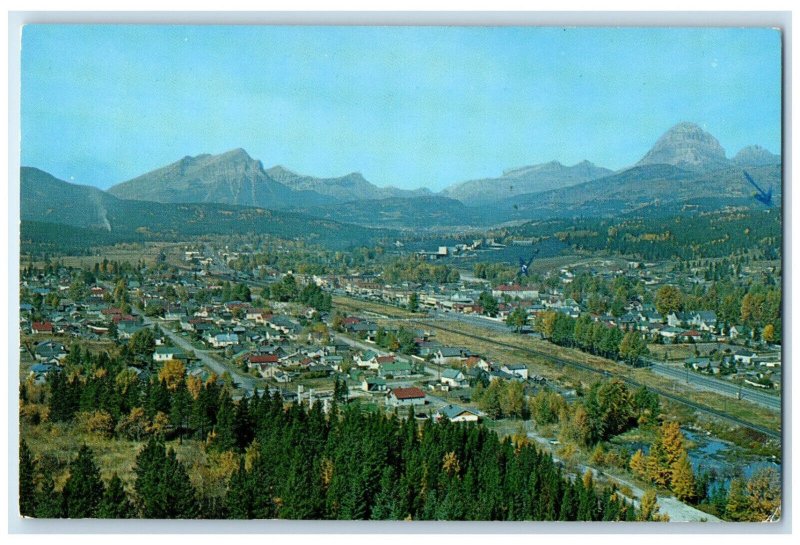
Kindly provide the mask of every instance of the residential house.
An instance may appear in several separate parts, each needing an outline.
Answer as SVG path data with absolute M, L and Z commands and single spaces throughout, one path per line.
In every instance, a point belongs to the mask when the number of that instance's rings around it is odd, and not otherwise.
M 745 365 L 752 365 L 757 357 L 758 357 L 756 353 L 751 350 L 741 349 L 733 353 L 733 360 L 737 363 L 741 363 Z
M 37 345 L 34 350 L 34 355 L 37 361 L 61 361 L 66 357 L 68 352 L 66 348 L 63 344 L 52 341 L 46 341 L 38 344 Z
M 461 364 L 465 358 L 465 351 L 469 356 L 468 352 L 461 348 L 451 347 L 442 347 L 434 353 L 434 362 L 439 365 L 448 365 Z
M 161 362 L 169 360 L 177 359 L 181 359 L 185 357 L 183 351 L 177 348 L 173 347 L 161 346 L 157 346 L 153 354 L 153 360 L 157 362 Z
M 223 348 L 228 346 L 232 346 L 238 344 L 239 340 L 238 335 L 233 333 L 219 333 L 207 336 L 206 339 L 209 344 L 215 348 Z
M 375 352 L 371 351 L 366 351 L 360 354 L 356 354 L 354 357 L 354 362 L 357 366 L 361 367 L 365 367 L 370 369 L 377 370 L 380 366 L 377 360 L 378 356 Z
M 394 362 L 381 364 L 378 370 L 378 375 L 381 377 L 406 377 L 412 375 L 414 371 L 412 365 L 406 361 L 398 361 Z
M 459 369 L 448 368 L 441 372 L 440 383 L 449 387 L 450 388 L 458 388 L 467 386 L 469 382 L 465 374 Z
M 407 388 L 395 388 L 390 390 L 387 400 L 387 403 L 391 406 L 395 406 L 424 405 L 426 402 L 426 395 L 422 390 L 416 387 L 411 387 Z
M 46 322 L 33 322 L 31 328 L 32 334 L 54 334 L 54 329 L 53 324 L 48 321 Z
M 687 313 L 682 312 L 678 312 L 672 311 L 667 316 L 667 324 L 672 327 L 682 327 L 686 324 L 688 324 L 692 317 Z
M 377 377 L 365 377 L 361 383 L 361 387 L 363 391 L 373 393 L 387 392 L 387 386 L 386 382 L 383 378 Z
M 519 363 L 521 364 L 505 364 L 501 367 L 501 371 L 520 378 L 523 380 L 528 380 L 528 368 L 526 365 Z
M 478 413 L 470 409 L 461 407 L 456 405 L 450 404 L 438 410 L 434 415 L 434 419 L 438 421 L 443 418 L 453 422 L 476 422 L 480 419 Z
M 688 322 L 691 325 L 697 327 L 701 331 L 707 331 L 712 332 L 716 331 L 717 323 L 717 317 L 714 311 L 696 311 L 691 313 L 691 316 Z

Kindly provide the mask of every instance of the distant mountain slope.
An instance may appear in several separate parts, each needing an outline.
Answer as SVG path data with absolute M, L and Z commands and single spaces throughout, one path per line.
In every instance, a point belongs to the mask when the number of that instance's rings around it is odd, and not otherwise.
M 72 184 L 58 179 L 44 171 L 29 167 L 21 167 L 21 220 L 31 220 L 89 228 L 111 230 L 109 219 L 109 212 L 117 212 L 121 207 L 118 199 L 99 189 L 89 186 Z
M 781 163 L 781 157 L 772 153 L 758 145 L 752 145 L 744 148 L 735 155 L 732 160 L 736 165 L 747 167 L 773 165 Z
M 710 209 L 728 204 L 746 205 L 754 207 L 764 206 L 752 199 L 753 188 L 744 179 L 741 168 L 731 167 L 711 172 L 694 172 L 663 164 L 637 166 L 619 173 L 568 188 L 507 199 L 495 207 L 494 214 L 510 219 L 534 219 L 577 216 L 586 217 L 619 215 L 647 206 L 662 206 L 681 203 L 700 202 Z M 771 186 L 776 204 L 781 204 L 781 170 L 779 165 L 753 167 L 749 171 L 765 190 Z
M 94 188 L 70 184 L 35 168 L 23 167 L 20 172 L 21 180 L 21 217 L 24 222 L 42 222 L 52 225 L 60 224 L 113 234 L 116 240 L 181 240 L 188 236 L 211 234 L 243 234 L 252 233 L 269 234 L 285 238 L 297 238 L 337 248 L 343 248 L 371 243 L 384 236 L 391 236 L 389 232 L 376 230 L 331 220 L 314 218 L 297 213 L 211 203 L 163 203 L 120 199 Z M 48 231 L 40 227 L 33 232 L 41 234 Z M 57 240 L 58 232 L 50 233 Z
M 557 161 L 547 163 L 519 168 L 505 171 L 501 177 L 466 181 L 450 186 L 442 191 L 440 195 L 458 200 L 467 205 L 478 205 L 500 201 L 519 195 L 534 193 L 572 186 L 611 174 L 611 170 L 597 166 L 587 160 L 572 166 L 566 166 Z
M 404 229 L 423 229 L 427 227 L 460 226 L 472 226 L 483 225 L 485 220 L 478 210 L 467 207 L 459 201 L 439 196 L 422 196 L 410 198 L 395 197 L 383 199 L 352 201 L 324 207 L 298 207 L 291 210 L 315 217 L 348 222 L 371 227 L 382 227 Z
M 261 162 L 252 158 L 242 149 L 237 149 L 218 155 L 203 154 L 192 158 L 188 156 L 172 164 L 111 187 L 109 193 L 120 198 L 169 203 L 212 203 L 229 204 L 277 209 L 301 202 L 323 202 L 323 198 L 317 194 L 299 193 L 273 179 L 263 168 Z
M 297 174 L 281 166 L 271 167 L 266 171 L 273 179 L 296 191 L 311 191 L 343 202 L 359 200 L 371 200 L 391 198 L 408 198 L 431 195 L 430 190 L 424 188 L 415 190 L 405 190 L 392 187 L 379 187 L 366 180 L 361 173 L 355 172 L 336 178 L 321 178 Z

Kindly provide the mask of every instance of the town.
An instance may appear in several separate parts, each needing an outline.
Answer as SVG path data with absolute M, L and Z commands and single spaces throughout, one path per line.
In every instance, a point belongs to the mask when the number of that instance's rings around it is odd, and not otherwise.
M 700 402 L 708 411 L 696 413 L 694 428 L 718 431 L 721 422 L 738 424 L 763 437 L 764 446 L 779 436 L 781 375 L 780 341 L 773 322 L 781 317 L 770 292 L 745 295 L 738 308 L 721 318 L 714 309 L 685 303 L 692 293 L 716 288 L 725 263 L 727 275 L 745 282 L 777 272 L 769 260 L 737 265 L 719 261 L 684 268 L 665 263 L 587 256 L 534 260 L 530 276 L 515 274 L 513 265 L 477 262 L 471 270 L 458 269 L 446 256 L 459 250 L 444 246 L 428 254 L 403 252 L 400 245 L 357 266 L 328 263 L 313 273 L 282 269 L 279 263 L 332 261 L 324 250 L 308 261 L 309 249 L 271 240 L 272 258 L 247 244 L 222 241 L 216 243 L 163 245 L 150 251 L 151 259 L 133 263 L 81 258 L 82 267 L 68 266 L 58 260 L 22 263 L 20 316 L 22 379 L 33 390 L 64 370 L 70 373 L 83 351 L 120 353 L 130 373 L 143 383 L 162 380 L 220 384 L 229 389 L 234 400 L 261 394 L 309 407 L 319 405 L 325 413 L 345 405 L 396 415 L 411 411 L 417 421 L 481 422 L 502 433 L 524 436 L 578 473 L 581 467 L 600 467 L 601 480 L 624 485 L 632 500 L 650 477 L 630 469 L 634 442 L 574 430 L 557 422 L 572 418 L 594 384 L 617 384 L 631 389 L 625 399 L 669 392 L 669 406 Z M 703 518 L 716 516 L 708 481 L 703 497 L 693 491 L 679 497 L 701 506 Z M 630 420 L 618 431 L 638 438 L 645 409 L 633 403 Z M 46 408 L 29 402 L 22 411 L 30 423 L 46 420 Z M 719 467 L 706 461 L 704 478 L 729 479 Z M 173 436 L 183 427 L 165 414 L 161 425 Z M 744 314 L 752 296 L 759 316 Z M 756 450 L 775 459 L 777 442 L 774 447 Z M 385 266 L 391 281 L 373 270 Z M 157 429 L 158 413 L 145 428 Z M 691 292 L 682 294 L 676 285 L 690 286 Z M 750 463 L 758 467 L 758 456 L 749 455 Z M 117 428 L 127 421 L 120 415 Z

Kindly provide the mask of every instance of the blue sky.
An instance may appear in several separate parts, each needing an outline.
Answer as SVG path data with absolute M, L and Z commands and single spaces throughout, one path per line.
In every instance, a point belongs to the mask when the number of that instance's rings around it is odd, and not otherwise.
M 712 29 L 473 27 L 318 27 L 71 25 L 32 25 L 24 27 L 22 55 L 22 165 L 39 167 L 60 178 L 104 188 L 190 155 L 220 153 L 240 146 L 268 167 L 279 164 L 299 173 L 335 177 L 357 170 L 375 184 L 439 189 L 458 181 L 499 175 L 504 169 L 554 160 L 570 165 L 585 159 L 615 170 L 635 163 L 669 127 L 681 121 L 694 121 L 718 138 L 730 157 L 745 145 L 758 144 L 778 154 L 781 146 L 781 35 L 769 29 Z

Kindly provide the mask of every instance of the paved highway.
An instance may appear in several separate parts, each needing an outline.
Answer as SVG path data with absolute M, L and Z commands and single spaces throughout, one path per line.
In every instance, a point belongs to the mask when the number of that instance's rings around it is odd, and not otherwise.
M 771 410 L 781 411 L 781 397 L 747 387 L 741 387 L 737 384 L 710 376 L 700 374 L 696 372 L 664 364 L 655 360 L 646 360 L 652 364 L 651 370 L 661 375 L 688 385 L 696 389 L 710 391 L 733 398 L 746 400 Z

